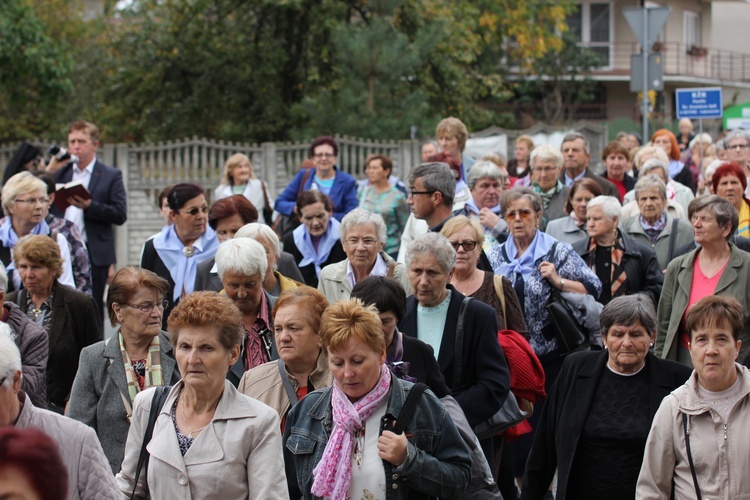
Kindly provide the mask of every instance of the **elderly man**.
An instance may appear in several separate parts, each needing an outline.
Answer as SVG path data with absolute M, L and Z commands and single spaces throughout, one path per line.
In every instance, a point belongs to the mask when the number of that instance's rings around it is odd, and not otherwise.
M 531 170 L 531 187 L 542 197 L 543 211 L 542 219 L 539 224 L 539 230 L 544 231 L 549 221 L 566 217 L 565 205 L 571 187 L 563 185 L 559 178 L 564 159 L 561 153 L 553 146 L 545 144 L 538 146 L 532 150 L 529 161 Z
M 448 165 L 444 163 L 433 162 L 421 164 L 411 170 L 408 179 L 409 190 L 407 202 L 411 209 L 411 213 L 403 232 L 397 262 L 405 263 L 406 246 L 418 236 L 429 231 L 438 232 L 442 229 L 443 223 L 453 216 L 453 210 L 460 207 L 453 207 L 456 188 L 456 178 Z
M 423 341 L 433 348 L 446 383 L 453 391 L 453 395 L 463 410 L 470 425 L 475 426 L 487 420 L 498 411 L 505 401 L 509 388 L 509 371 L 502 349 L 498 343 L 496 313 L 492 308 L 476 300 L 463 304 L 465 297 L 449 284 L 456 262 L 456 253 L 448 239 L 441 234 L 429 233 L 420 236 L 407 247 L 407 272 L 414 294 L 407 299 L 406 311 L 398 327 L 399 331 Z M 480 442 L 490 465 L 493 459 L 492 440 L 488 439 Z M 456 360 L 457 346 L 462 349 L 461 358 Z
M 503 190 L 503 184 L 507 177 L 495 163 L 483 160 L 474 164 L 467 180 L 472 197 L 463 207 L 454 211 L 454 215 L 464 215 L 470 218 L 478 220 L 484 229 L 485 237 L 483 248 L 486 252 L 493 247 L 500 244 L 506 240 L 508 235 L 508 225 L 500 215 L 500 196 Z
M 23 375 L 22 388 L 38 408 L 47 408 L 47 393 L 46 370 L 48 359 L 48 336 L 39 324 L 33 321 L 23 313 L 19 306 L 12 302 L 5 302 L 8 279 L 4 266 L 0 265 L 0 311 L 2 315 L 0 321 L 10 327 L 10 334 L 22 356 L 22 369 Z
M 564 172 L 560 174 L 560 179 L 566 186 L 570 187 L 577 180 L 584 177 L 590 178 L 596 181 L 602 189 L 603 195 L 615 197 L 621 199 L 616 186 L 604 178 L 592 172 L 589 166 L 590 158 L 590 145 L 587 138 L 583 134 L 576 132 L 571 132 L 564 137 L 561 149 L 564 159 Z
M 13 426 L 20 428 L 36 428 L 49 436 L 58 444 L 68 476 L 68 491 L 66 496 L 67 500 L 88 499 L 110 499 L 123 498 L 115 482 L 109 465 L 94 430 L 86 425 L 63 416 L 43 409 L 36 408 L 21 388 L 22 384 L 22 366 L 20 352 L 9 334 L 7 324 L 0 327 L 0 427 Z M 57 498 L 62 498 L 62 492 L 58 492 Z
M 261 244 L 251 238 L 236 238 L 221 243 L 216 254 L 218 273 L 224 288 L 223 292 L 232 300 L 242 314 L 245 337 L 239 359 L 227 374 L 227 379 L 237 387 L 245 371 L 272 360 L 279 359 L 273 336 L 272 311 L 275 299 L 262 288 L 268 265 L 266 252 Z

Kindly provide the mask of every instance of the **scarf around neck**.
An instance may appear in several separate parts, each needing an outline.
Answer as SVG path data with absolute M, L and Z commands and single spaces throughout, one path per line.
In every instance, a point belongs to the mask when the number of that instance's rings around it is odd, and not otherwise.
M 515 239 L 511 237 L 504 243 L 506 255 L 511 261 L 501 264 L 497 273 L 507 277 L 513 273 L 521 274 L 525 282 L 531 274 L 536 268 L 535 264 L 538 259 L 546 257 L 554 244 L 557 240 L 543 232 L 536 230 L 535 236 L 531 243 L 522 256 L 517 257 L 518 251 L 515 243 Z
M 159 257 L 169 271 L 175 285 L 172 294 L 173 302 L 178 301 L 184 291 L 186 295 L 193 291 L 197 263 L 214 257 L 218 246 L 218 240 L 214 231 L 211 227 L 207 227 L 205 232 L 193 244 L 194 254 L 188 258 L 183 252 L 185 246 L 179 238 L 173 224 L 163 228 L 161 232 L 153 238 L 153 245 Z
M 352 458 L 355 432 L 364 427 L 366 420 L 386 401 L 390 391 L 391 383 L 391 374 L 387 366 L 384 364 L 380 366 L 380 376 L 375 386 L 371 391 L 354 403 L 352 403 L 334 379 L 331 398 L 333 421 L 333 430 L 327 443 L 321 460 L 313 471 L 314 482 L 311 491 L 316 496 L 334 500 L 343 500 L 347 499 L 352 476 Z
M 621 235 L 618 229 L 614 245 L 610 247 L 611 253 L 610 280 L 610 297 L 615 298 L 627 289 L 623 286 L 627 280 L 627 275 L 622 267 L 622 258 L 625 252 L 624 243 Z M 599 274 L 596 269 L 596 258 L 597 244 L 595 238 L 590 238 L 588 260 L 588 265 L 595 274 Z M 606 269 L 602 271 L 606 272 Z
M 315 264 L 316 275 L 319 277 L 321 270 L 321 266 L 327 261 L 331 251 L 336 242 L 339 241 L 339 230 L 340 222 L 334 218 L 330 216 L 327 231 L 322 236 L 316 251 L 310 234 L 304 224 L 297 227 L 293 232 L 294 241 L 303 258 L 298 265 L 300 268 L 311 264 Z
M 475 202 L 473 198 L 467 201 L 465 207 L 473 214 L 479 214 L 480 210 Z M 491 211 L 496 214 L 500 214 L 501 207 L 498 203 L 498 205 L 490 208 Z
M 4 223 L 0 227 L 0 241 L 4 247 L 13 250 L 19 239 L 12 226 L 12 217 L 7 217 Z M 50 235 L 50 229 L 46 221 L 43 219 L 30 231 L 29 235 Z M 15 270 L 15 260 L 12 260 L 6 268 L 6 273 Z
M 387 356 L 386 363 L 390 370 L 397 378 L 414 383 L 418 382 L 416 378 L 408 375 L 410 364 L 408 361 L 402 361 L 404 352 L 403 345 L 403 334 L 396 328 L 391 344 L 387 350 Z
M 159 334 L 152 339 L 148 349 L 144 378 L 144 389 L 151 387 L 164 385 L 160 359 L 161 355 Z M 119 344 L 124 365 L 129 395 L 131 404 L 133 404 L 136 396 L 141 390 L 137 381 L 136 373 L 129 356 L 124 345 L 124 339 L 121 331 L 118 331 Z

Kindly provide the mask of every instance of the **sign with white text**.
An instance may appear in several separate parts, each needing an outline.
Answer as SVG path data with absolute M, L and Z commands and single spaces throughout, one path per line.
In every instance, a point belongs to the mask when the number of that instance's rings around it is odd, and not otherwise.
M 722 90 L 720 87 L 698 88 L 676 89 L 676 112 L 678 119 L 686 118 L 693 119 L 705 119 L 720 118 L 723 116 L 722 97 Z

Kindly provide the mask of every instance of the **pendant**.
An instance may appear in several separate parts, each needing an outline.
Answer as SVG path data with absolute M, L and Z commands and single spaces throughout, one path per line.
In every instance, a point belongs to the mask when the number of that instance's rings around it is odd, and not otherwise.
M 182 251 L 183 255 L 188 258 L 193 257 L 195 254 L 195 250 L 193 246 L 187 246 L 182 249 Z
M 364 425 L 360 429 L 355 430 L 354 440 L 355 438 L 354 451 L 355 459 L 358 467 L 361 467 L 361 463 L 363 458 L 364 438 L 364 434 L 365 430 Z

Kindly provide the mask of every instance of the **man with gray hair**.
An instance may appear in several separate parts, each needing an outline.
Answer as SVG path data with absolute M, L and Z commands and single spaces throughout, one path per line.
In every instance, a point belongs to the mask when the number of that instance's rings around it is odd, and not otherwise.
M 249 238 L 234 238 L 220 244 L 215 255 L 218 273 L 226 294 L 234 303 L 242 315 L 245 337 L 239 359 L 227 374 L 227 378 L 236 388 L 245 371 L 278 358 L 278 354 L 274 340 L 272 318 L 272 312 L 275 299 L 262 288 L 268 264 L 265 248 L 258 242 Z
M 40 325 L 33 321 L 23 313 L 19 306 L 11 302 L 5 302 L 5 295 L 7 288 L 8 278 L 4 267 L 0 262 L 0 312 L 2 316 L 0 320 L 10 328 L 10 336 L 14 341 L 21 354 L 23 379 L 22 388 L 38 408 L 47 408 L 47 385 L 46 381 L 48 356 L 48 339 L 47 335 Z
M 20 429 L 36 429 L 46 434 L 57 443 L 68 477 L 68 490 L 65 495 L 68 500 L 87 499 L 116 499 L 122 497 L 96 434 L 93 429 L 79 422 L 47 410 L 37 408 L 22 390 L 23 381 L 21 355 L 16 345 L 9 335 L 7 325 L 0 325 L 0 427 L 14 426 Z M 55 498 L 63 498 L 63 492 L 56 492 Z
M 621 198 L 615 185 L 601 176 L 593 173 L 589 167 L 590 157 L 590 145 L 588 139 L 582 134 L 578 132 L 572 132 L 565 135 L 562 142 L 561 151 L 564 157 L 564 170 L 560 175 L 560 180 L 567 186 L 571 186 L 575 181 L 585 177 L 593 179 L 602 189 L 603 195 L 616 197 L 619 201 Z
M 742 129 L 734 129 L 724 138 L 724 145 L 726 149 L 727 160 L 733 162 L 742 167 L 748 180 L 750 181 L 750 134 L 746 131 Z M 745 196 L 750 195 L 750 182 L 748 187 L 745 191 Z

